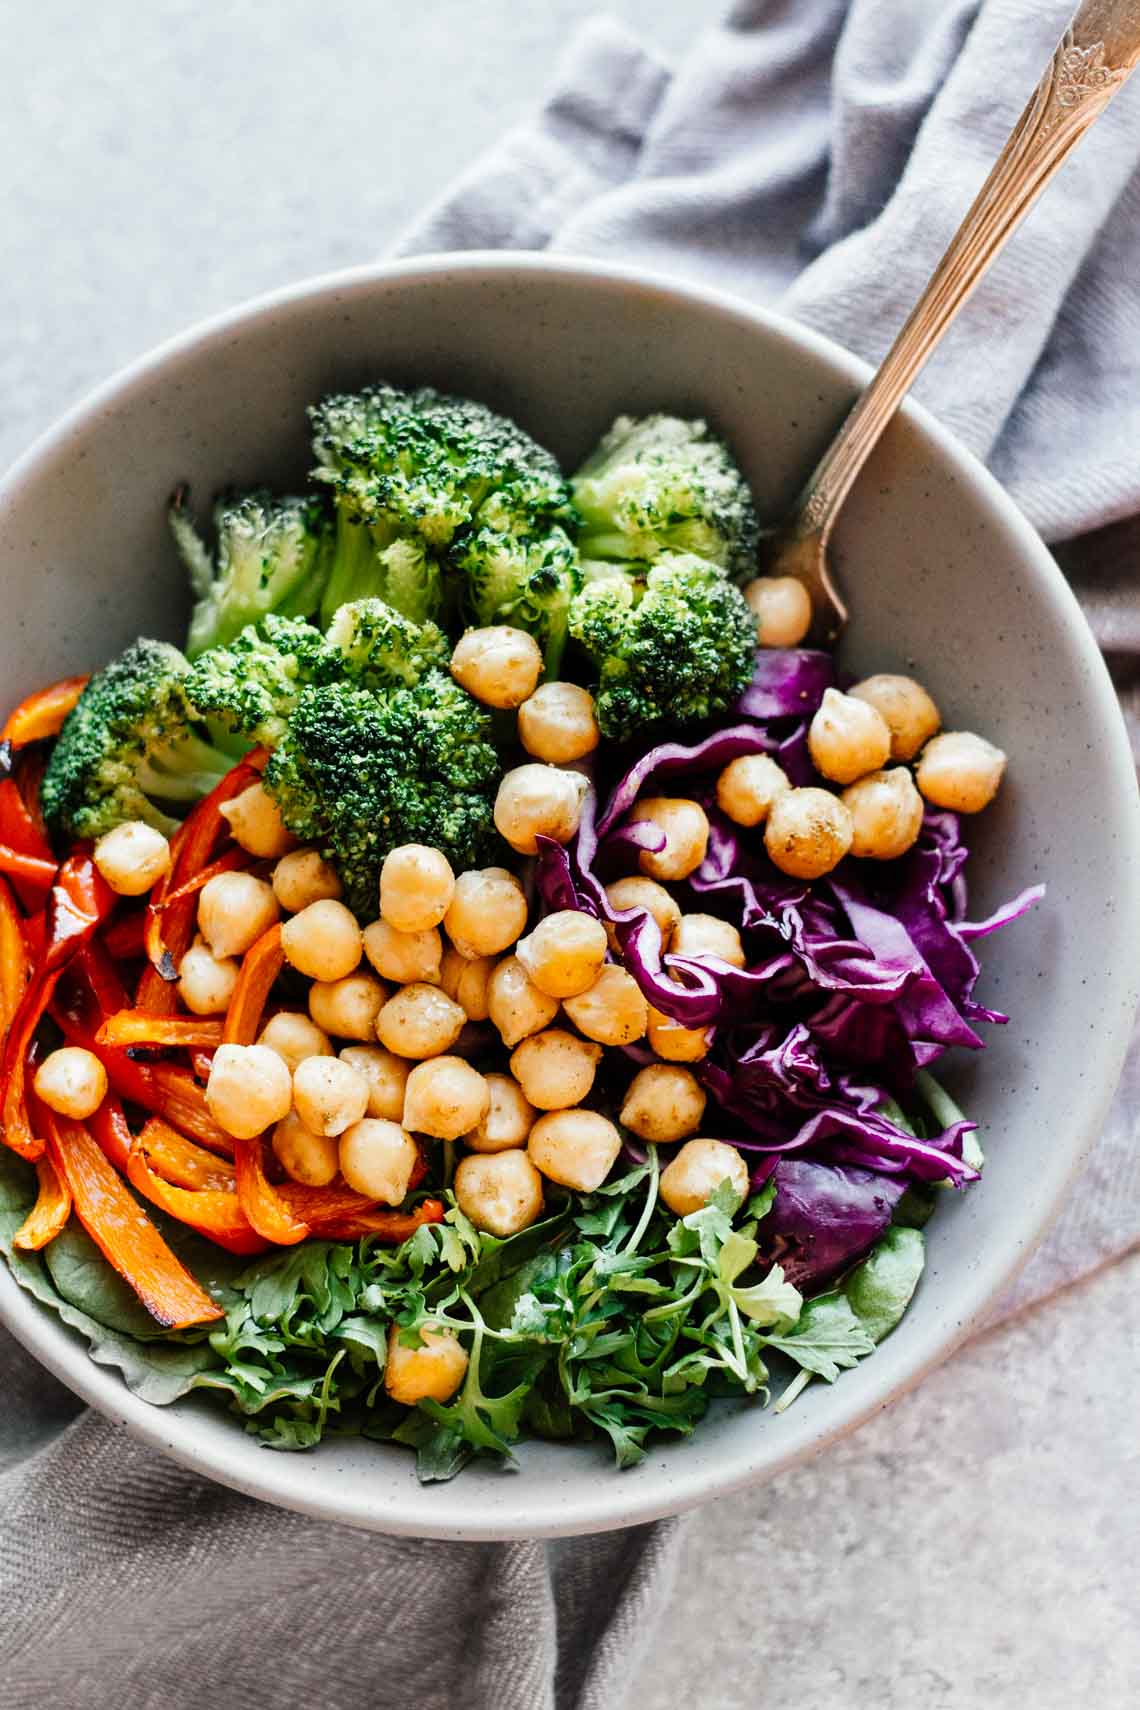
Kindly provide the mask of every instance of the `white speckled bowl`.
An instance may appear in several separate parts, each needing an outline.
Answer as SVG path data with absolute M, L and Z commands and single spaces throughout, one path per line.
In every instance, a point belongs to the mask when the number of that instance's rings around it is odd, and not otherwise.
M 688 1442 L 655 1450 L 637 1471 L 618 1474 L 603 1447 L 524 1446 L 517 1472 L 477 1464 L 448 1486 L 418 1487 L 410 1454 L 377 1443 L 332 1441 L 304 1457 L 264 1451 L 218 1406 L 197 1398 L 162 1411 L 137 1400 L 0 1267 L 0 1315 L 27 1347 L 78 1394 L 149 1443 L 209 1476 L 268 1501 L 380 1531 L 469 1539 L 566 1534 L 645 1521 L 772 1475 L 854 1427 L 944 1358 L 1039 1241 L 1103 1118 L 1121 1066 L 1135 1004 L 1140 916 L 1140 831 L 1135 776 L 1113 690 L 1075 601 L 1046 550 L 995 482 L 926 413 L 908 406 L 887 436 L 844 514 L 836 550 L 855 616 L 844 651 L 855 670 L 914 668 L 930 685 L 951 724 L 962 720 L 996 738 L 1013 758 L 1000 803 L 978 826 L 971 875 L 977 912 L 1039 878 L 1050 885 L 1045 904 L 984 947 L 984 995 L 1014 1015 L 981 1058 L 957 1065 L 950 1084 L 983 1126 L 990 1161 L 980 1188 L 946 1203 L 930 1227 L 930 1264 L 910 1313 L 875 1356 L 831 1386 L 814 1384 L 783 1417 L 726 1405 Z M 478 253 L 371 268 L 288 289 L 209 323 L 148 356 L 79 407 L 27 454 L 0 488 L 3 702 L 11 702 L 43 680 L 96 665 L 141 631 L 181 637 L 187 599 L 165 528 L 164 499 L 177 480 L 189 480 L 202 499 L 223 483 L 296 482 L 307 469 L 304 405 L 330 387 L 353 387 L 381 376 L 471 393 L 514 415 L 571 466 L 619 410 L 706 413 L 732 442 L 766 511 L 785 507 L 867 372 L 842 349 L 740 301 L 591 263 Z

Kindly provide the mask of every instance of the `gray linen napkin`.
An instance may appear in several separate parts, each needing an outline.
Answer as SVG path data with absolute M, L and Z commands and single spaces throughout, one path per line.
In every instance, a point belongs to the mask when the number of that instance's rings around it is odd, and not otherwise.
M 625 1701 L 673 1580 L 679 1523 L 556 1545 L 455 1546 L 385 1539 L 277 1512 L 214 1487 L 145 1450 L 87 1412 L 4 1337 L 0 1359 L 0 1710 L 46 1703 L 80 1710 L 317 1705 L 335 1710 L 448 1706 L 460 1696 L 474 1710 L 609 1710 Z M 402 242 L 401 250 L 546 246 L 642 262 L 780 305 L 869 358 L 879 358 L 997 151 L 1064 24 L 1070 0 L 750 0 L 698 40 L 675 75 L 612 22 L 589 24 L 574 42 L 544 108 L 474 167 Z M 1140 469 L 1133 452 L 1140 423 L 1140 81 L 1121 97 L 1000 262 L 917 391 L 991 465 L 1050 540 L 1071 542 L 1063 554 L 1134 715 L 1140 714 L 1140 593 L 1136 586 Z M 1003 1310 L 1052 1290 L 1136 1242 L 1139 1046 L 1081 1191 Z

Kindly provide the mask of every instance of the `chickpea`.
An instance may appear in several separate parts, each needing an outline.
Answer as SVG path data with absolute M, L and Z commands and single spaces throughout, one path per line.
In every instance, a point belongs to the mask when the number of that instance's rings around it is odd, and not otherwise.
M 499 1073 L 491 1073 L 485 1077 L 490 1096 L 489 1108 L 483 1118 L 463 1137 L 465 1143 L 474 1153 L 495 1153 L 524 1145 L 537 1114 L 513 1076 Z
M 292 1011 L 281 1011 L 270 1018 L 263 1028 L 257 1042 L 275 1051 L 285 1061 L 292 1074 L 305 1060 L 334 1056 L 334 1049 L 328 1035 L 306 1015 Z
M 408 1192 L 412 1176 L 419 1160 L 419 1150 L 413 1137 L 396 1122 L 365 1118 L 348 1127 L 340 1134 L 338 1152 L 340 1171 L 349 1187 L 371 1199 L 392 1206 L 401 1204 Z
M 628 1088 L 620 1115 L 621 1123 L 645 1141 L 665 1143 L 686 1138 L 698 1130 L 705 1109 L 706 1095 L 700 1084 L 688 1069 L 670 1064 L 654 1064 L 638 1071 Z
M 297 1115 L 309 1130 L 323 1136 L 334 1137 L 365 1117 L 368 1108 L 370 1091 L 368 1082 L 352 1065 L 334 1056 L 313 1056 L 298 1065 L 293 1075 L 293 1100 Z
M 812 615 L 811 599 L 805 586 L 796 576 L 756 577 L 743 588 L 744 597 L 757 620 L 759 644 L 766 647 L 794 647 L 801 643 L 811 627 Z
M 333 1137 L 311 1131 L 295 1112 L 290 1112 L 275 1127 L 271 1140 L 272 1150 L 288 1176 L 295 1181 L 315 1187 L 328 1186 L 335 1178 L 339 1169 L 338 1141 Z
M 419 982 L 400 988 L 381 1009 L 376 1024 L 376 1034 L 382 1044 L 398 1055 L 417 1060 L 436 1056 L 448 1050 L 457 1039 L 466 1021 L 465 1011 L 437 987 Z
M 314 1022 L 332 1037 L 374 1043 L 376 1020 L 388 997 L 387 988 L 371 974 L 357 973 L 333 982 L 314 982 L 309 991 L 309 1013 Z
M 558 1011 L 558 1001 L 541 992 L 533 983 L 516 955 L 505 959 L 496 966 L 488 983 L 487 996 L 489 1018 L 500 1033 L 504 1045 L 511 1048 L 530 1035 L 538 1033 L 553 1021 Z
M 443 1140 L 454 1140 L 478 1126 L 489 1112 L 491 1095 L 486 1079 L 464 1060 L 455 1056 L 443 1056 L 418 1064 L 408 1076 L 403 1118 L 406 1128 Z
M 216 957 L 240 956 L 278 920 L 279 910 L 271 885 L 249 873 L 227 872 L 213 876 L 201 889 L 198 906 L 198 929 Z
M 282 930 L 282 948 L 290 965 L 308 978 L 325 983 L 338 981 L 350 975 L 360 964 L 362 948 L 362 933 L 356 918 L 344 903 L 334 899 L 322 899 L 309 905 L 284 923 Z
M 500 1238 L 515 1234 L 535 1222 L 544 1208 L 542 1178 L 524 1149 L 511 1149 L 484 1156 L 475 1154 L 464 1157 L 456 1167 L 453 1188 L 458 1205 L 476 1227 Z
M 382 865 L 380 880 L 380 916 L 399 931 L 422 931 L 440 925 L 451 903 L 456 881 L 450 864 L 441 851 L 425 845 L 407 844 L 390 851 Z
M 525 929 L 527 918 L 527 901 L 521 884 L 514 874 L 501 866 L 465 871 L 455 883 L 453 897 L 443 919 L 443 925 L 454 947 L 469 960 L 497 954 L 514 944 Z
M 703 1060 L 710 1048 L 710 1031 L 708 1027 L 689 1028 L 654 1007 L 650 1007 L 647 1030 L 648 1043 L 655 1054 L 667 1062 L 693 1062 Z
M 539 1118 L 530 1132 L 527 1149 L 532 1162 L 548 1179 L 581 1192 L 593 1192 L 604 1182 L 621 1149 L 621 1137 L 615 1125 L 598 1112 L 575 1109 L 557 1111 Z
M 439 982 L 443 990 L 464 1009 L 469 1021 L 476 1022 L 487 1020 L 489 1014 L 488 999 L 489 982 L 495 967 L 494 957 L 488 955 L 469 960 L 452 946 L 443 953 Z
M 923 800 L 906 767 L 896 767 L 870 774 L 844 790 L 841 799 L 851 815 L 853 830 L 851 853 L 856 857 L 888 860 L 898 858 L 914 845 L 921 830 L 924 810 Z
M 939 710 L 928 692 L 914 680 L 902 675 L 881 673 L 862 680 L 848 691 L 849 696 L 873 705 L 887 724 L 891 739 L 890 759 L 908 762 L 940 728 L 941 720 Z
M 633 976 L 623 968 L 612 964 L 602 968 L 597 980 L 587 991 L 565 1000 L 563 1005 L 566 1015 L 586 1037 L 606 1046 L 620 1046 L 644 1037 L 649 1021 L 649 1006 Z
M 768 754 L 758 753 L 739 756 L 730 762 L 719 775 L 716 786 L 716 800 L 721 811 L 736 824 L 750 828 L 761 824 L 767 817 L 776 799 L 791 787 L 785 772 Z
M 437 927 L 411 933 L 402 932 L 381 919 L 365 928 L 363 936 L 364 954 L 380 976 L 398 984 L 421 982 L 436 984 L 441 978 L 442 940 Z
M 82 1121 L 95 1113 L 106 1096 L 108 1081 L 103 1063 L 91 1052 L 81 1047 L 63 1046 L 49 1053 L 36 1070 L 33 1084 L 37 1095 L 52 1111 Z
M 681 918 L 681 909 L 670 893 L 654 880 L 641 876 L 631 876 L 618 880 L 607 887 L 606 894 L 611 907 L 620 911 L 643 909 L 654 919 L 661 933 L 663 944 L 668 944 L 671 934 Z M 607 928 L 611 948 L 616 952 L 619 948 L 613 925 Z
M 453 1332 L 424 1327 L 420 1330 L 421 1347 L 406 1347 L 401 1343 L 399 1326 L 393 1324 L 389 1332 L 384 1381 L 389 1395 L 400 1404 L 412 1407 L 425 1398 L 442 1403 L 450 1399 L 463 1382 L 468 1366 L 468 1355 Z
M 169 842 L 161 832 L 142 821 L 129 821 L 118 825 L 97 840 L 93 855 L 94 863 L 110 889 L 118 895 L 135 897 L 147 893 L 170 869 L 171 856 Z
M 297 841 L 285 825 L 278 804 L 259 780 L 220 807 L 221 816 L 228 821 L 233 839 L 242 848 L 259 859 L 274 859 L 282 856 L 295 847 Z
M 983 738 L 969 732 L 947 732 L 933 738 L 922 752 L 916 772 L 918 787 L 924 797 L 936 807 L 967 813 L 980 812 L 995 798 L 1008 760 L 1004 752 Z
M 702 863 L 707 849 L 709 829 L 706 813 L 698 803 L 682 798 L 650 797 L 636 803 L 628 816 L 634 822 L 649 822 L 665 834 L 665 846 L 658 852 L 642 850 L 638 856 L 641 872 L 660 881 L 685 879 Z
M 568 844 L 578 829 L 582 803 L 588 790 L 588 780 L 579 772 L 534 762 L 516 768 L 505 774 L 499 785 L 494 808 L 494 822 L 500 833 L 516 852 L 529 856 L 537 852 L 537 835 L 549 837 L 561 844 Z
M 851 813 L 840 799 L 822 788 L 794 788 L 777 800 L 768 819 L 764 835 L 765 847 L 775 866 L 788 875 L 803 879 L 813 879 L 831 871 L 849 851 L 853 837 Z
M 180 998 L 188 1010 L 200 1016 L 222 1015 L 227 1010 L 241 969 L 236 959 L 215 957 L 204 943 L 198 942 L 187 951 L 180 964 L 178 989 Z
M 748 1193 L 749 1173 L 744 1159 L 735 1148 L 719 1140 L 698 1138 L 686 1141 L 661 1172 L 659 1190 L 661 1199 L 679 1217 L 684 1217 L 703 1208 L 717 1189 L 726 1181 L 741 1200 Z
M 674 930 L 670 948 L 676 954 L 688 957 L 713 957 L 738 968 L 745 968 L 746 960 L 739 931 L 734 925 L 707 913 L 683 914 Z
M 601 1045 L 579 1039 L 564 1029 L 550 1028 L 543 1032 L 524 1039 L 511 1054 L 510 1068 L 530 1103 L 543 1111 L 564 1109 L 579 1104 L 591 1090 L 599 1061 L 603 1054 Z
M 478 701 L 499 709 L 515 709 L 533 694 L 543 667 L 542 653 L 533 637 L 525 631 L 507 624 L 466 630 L 453 650 L 450 667 L 453 678 Z
M 283 856 L 276 864 L 272 878 L 274 893 L 282 909 L 297 914 L 314 902 L 340 898 L 342 891 L 341 883 L 335 869 L 315 849 L 298 849 Z
M 341 1061 L 350 1065 L 366 1082 L 368 1089 L 367 1117 L 399 1122 L 402 1117 L 406 1085 L 410 1069 L 408 1061 L 378 1045 L 357 1045 L 344 1048 L 339 1054 Z
M 845 785 L 883 766 L 890 756 L 891 736 L 887 723 L 873 705 L 828 688 L 809 726 L 808 745 L 814 766 L 826 778 Z
M 598 747 L 599 738 L 593 697 L 586 689 L 569 682 L 560 681 L 543 684 L 520 706 L 518 714 L 518 732 L 520 741 L 525 750 L 537 759 L 548 763 L 565 765 L 581 759 Z
M 605 960 L 607 941 L 605 928 L 597 918 L 580 910 L 562 909 L 545 916 L 528 936 L 519 940 L 515 953 L 532 982 L 546 995 L 561 999 L 576 996 L 588 990 L 598 977 Z
M 235 1138 L 252 1138 L 282 1120 L 289 1112 L 292 1102 L 292 1080 L 287 1066 L 277 1053 L 266 1046 L 222 1044 L 215 1052 L 205 1093 L 207 1107 L 218 1125 Z

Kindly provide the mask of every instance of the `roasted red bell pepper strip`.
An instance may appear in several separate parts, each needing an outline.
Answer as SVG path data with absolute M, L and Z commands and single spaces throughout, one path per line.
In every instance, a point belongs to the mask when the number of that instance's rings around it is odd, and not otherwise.
M 310 1232 L 307 1223 L 294 1216 L 281 1192 L 269 1180 L 264 1169 L 264 1144 L 260 1138 L 234 1140 L 234 1153 L 237 1193 L 243 1211 L 250 1224 L 264 1239 L 279 1245 L 292 1245 L 305 1238 Z
M 213 1190 L 190 1190 L 168 1183 L 149 1166 L 142 1144 L 135 1144 L 129 1156 L 127 1174 L 133 1187 L 160 1209 L 225 1249 L 239 1255 L 263 1253 L 269 1245 L 251 1226 L 242 1209 L 236 1193 Z
M 234 1164 L 200 1146 L 160 1119 L 153 1117 L 146 1122 L 137 1142 L 157 1173 L 168 1183 L 190 1190 L 215 1190 L 232 1194 L 236 1192 Z
M 176 889 L 167 893 L 155 907 L 160 911 L 168 909 L 177 903 L 195 895 L 215 876 L 237 870 L 245 870 L 257 865 L 257 859 L 238 845 L 225 852 L 195 875 L 189 878 Z
M 58 1235 L 68 1222 L 72 1207 L 71 1193 L 65 1181 L 61 1179 L 49 1157 L 45 1155 L 35 1162 L 38 1185 L 37 1199 L 25 1220 L 11 1239 L 16 1248 L 26 1251 L 39 1251 Z
M 421 1225 L 441 1223 L 447 1214 L 443 1202 L 435 1200 L 426 1200 L 410 1213 L 380 1209 L 353 1214 L 338 1220 L 331 1219 L 313 1231 L 324 1239 L 355 1240 L 367 1236 L 374 1236 L 389 1244 L 399 1244 L 410 1237 Z
M 0 878 L 0 1039 L 6 1034 L 17 1011 L 31 974 L 31 964 L 28 953 L 23 924 L 11 890 L 5 881 Z
M 64 862 L 48 899 L 44 953 L 20 1001 L 7 1036 L 2 1060 L 4 1140 L 11 1148 L 33 1161 L 43 1154 L 43 1139 L 32 1132 L 26 1097 L 27 1056 L 35 1033 L 46 1011 L 63 970 L 92 937 L 109 914 L 116 898 L 99 874 L 88 851 L 77 849 Z
M 222 1042 L 246 1045 L 254 1043 L 260 1028 L 268 996 L 284 964 L 281 924 L 275 924 L 259 937 L 245 954 L 225 1017 Z
M 96 1037 L 99 1044 L 127 1047 L 140 1045 L 167 1048 L 212 1047 L 222 1043 L 222 1021 L 218 1019 L 184 1015 L 176 1016 L 157 1016 L 142 1010 L 125 1008 L 105 1019 Z
M 0 742 L 8 741 L 15 747 L 58 735 L 66 718 L 76 704 L 89 679 L 85 674 L 62 679 L 34 692 L 17 706 L 0 729 Z
M 111 1088 L 120 1097 L 150 1109 L 158 1095 L 146 1065 L 133 1061 L 127 1048 L 100 1045 L 97 1040 L 98 1031 L 108 1014 L 116 1011 L 108 999 L 113 998 L 115 986 L 122 991 L 117 974 L 97 941 L 80 951 L 72 965 L 65 970 L 54 993 L 49 1012 L 69 1043 L 91 1050 L 104 1065 Z
M 219 809 L 258 779 L 268 757 L 264 750 L 255 750 L 228 773 L 208 796 L 198 803 L 171 841 L 171 865 L 168 875 L 153 890 L 146 915 L 145 948 L 151 966 L 142 973 L 135 1005 L 162 1013 L 175 1013 L 176 1001 L 173 985 L 179 964 L 192 942 L 198 905 L 193 891 L 166 905 L 175 892 L 211 863 L 217 845 L 230 831 Z
M 9 772 L 0 777 L 0 843 L 18 855 L 47 865 L 54 864 L 55 857 L 41 820 L 28 809 L 14 776 Z M 14 887 L 24 908 L 32 912 L 43 907 L 51 883 L 14 873 Z M 0 746 L 0 757 L 7 757 L 10 766 L 10 751 Z
M 192 1048 L 189 1053 L 189 1058 L 192 1072 L 196 1080 L 204 1084 L 208 1082 L 213 1063 L 214 1053 L 213 1049 L 205 1048 Z
M 129 1155 L 134 1138 L 120 1103 L 114 1093 L 108 1093 L 99 1108 L 89 1120 L 88 1125 L 94 1137 L 107 1158 L 121 1174 L 126 1174 Z
M 0 873 L 26 881 L 46 894 L 55 881 L 58 870 L 57 862 L 21 853 L 4 844 L 0 844 Z
M 171 1251 L 85 1126 L 49 1112 L 48 1129 L 48 1156 L 70 1191 L 78 1218 L 107 1260 L 129 1284 L 157 1322 L 173 1330 L 216 1321 L 224 1313 Z
M 101 935 L 101 941 L 110 956 L 117 962 L 137 960 L 144 956 L 144 931 L 145 919 L 143 910 L 136 909 L 112 921 Z

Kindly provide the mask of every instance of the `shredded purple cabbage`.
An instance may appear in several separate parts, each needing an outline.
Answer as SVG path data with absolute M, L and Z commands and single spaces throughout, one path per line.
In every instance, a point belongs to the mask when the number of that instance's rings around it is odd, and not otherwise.
M 965 847 L 957 814 L 928 810 L 918 842 L 903 859 L 883 864 L 850 860 L 812 885 L 789 878 L 770 863 L 759 832 L 742 831 L 715 808 L 715 776 L 733 757 L 762 751 L 774 755 L 796 785 L 816 781 L 807 748 L 807 722 L 836 675 L 830 655 L 791 648 L 759 652 L 754 680 L 735 710 L 744 718 L 691 744 L 662 743 L 638 759 L 615 784 L 601 813 L 591 789 L 572 848 L 539 838 L 537 886 L 547 908 L 582 908 L 611 924 L 619 955 L 652 1005 L 685 1027 L 711 1029 L 709 1054 L 693 1067 L 711 1096 L 709 1119 L 755 1159 L 758 1173 L 775 1172 L 784 1207 L 772 1233 L 799 1241 L 812 1280 L 834 1273 L 873 1242 L 908 1180 L 965 1184 L 978 1174 L 963 1156 L 963 1138 L 975 1125 L 961 1120 L 936 1135 L 912 1133 L 899 1108 L 912 1095 L 914 1076 L 950 1047 L 981 1048 L 977 1025 L 1007 1020 L 973 998 L 980 970 L 972 942 L 1020 918 L 1044 893 L 1035 885 L 979 923 L 966 920 Z M 640 851 L 662 846 L 651 827 L 627 819 L 634 802 L 666 780 L 683 779 L 685 792 L 705 805 L 711 827 L 706 857 L 687 882 L 691 908 L 715 911 L 740 929 L 748 960 L 742 970 L 716 958 L 681 956 L 667 951 L 657 925 L 644 909 L 617 910 L 608 902 L 606 883 L 636 869 Z M 814 1224 L 804 1210 L 810 1185 L 818 1203 Z

